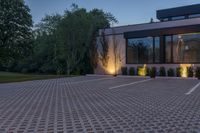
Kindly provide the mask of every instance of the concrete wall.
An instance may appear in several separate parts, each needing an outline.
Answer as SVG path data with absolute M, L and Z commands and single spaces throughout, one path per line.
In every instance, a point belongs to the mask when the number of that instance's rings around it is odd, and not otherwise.
M 116 36 L 108 35 L 110 36 L 106 36 L 106 39 L 108 43 L 109 48 L 108 57 L 109 55 L 108 67 L 106 68 L 103 66 L 101 61 L 99 58 L 97 69 L 95 71 L 96 74 L 113 74 L 115 73 L 115 69 L 116 69 L 116 73 L 121 73 L 121 66 L 126 66 L 125 64 L 126 60 L 125 62 L 126 57 L 125 59 L 126 49 L 126 40 L 125 40 L 123 35 L 114 35 Z M 116 59 L 116 63 L 115 62 L 114 45 L 114 40 L 115 42 L 115 43 L 118 47 L 116 51 L 117 53 Z M 99 52 L 101 48 L 101 44 L 99 42 L 99 37 L 98 37 L 97 41 Z M 116 66 L 114 65 L 116 64 Z

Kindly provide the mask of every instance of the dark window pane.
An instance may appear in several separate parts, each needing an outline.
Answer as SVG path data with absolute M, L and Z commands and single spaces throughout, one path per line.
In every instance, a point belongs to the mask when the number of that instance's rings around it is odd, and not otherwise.
M 160 37 L 155 37 L 155 63 L 160 63 Z
M 165 39 L 165 61 L 166 63 L 170 63 L 171 61 L 171 48 L 172 40 L 171 36 L 166 36 Z
M 127 55 L 127 63 L 131 64 L 132 63 L 138 63 L 138 54 L 137 45 L 136 47 L 133 43 L 132 45 L 130 41 L 128 41 Z
M 173 56 L 174 62 L 179 63 L 193 63 L 200 62 L 200 33 L 193 33 L 195 34 L 190 34 L 174 35 L 173 38 L 173 52 L 174 58 Z
M 128 39 L 127 58 L 127 63 L 138 63 L 142 64 L 149 63 L 153 63 L 153 39 L 152 37 L 149 37 L 145 38 L 140 38 L 132 39 Z

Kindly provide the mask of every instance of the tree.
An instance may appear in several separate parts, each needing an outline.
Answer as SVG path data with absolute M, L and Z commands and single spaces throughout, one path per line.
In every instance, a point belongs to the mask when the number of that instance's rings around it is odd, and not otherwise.
M 119 68 L 121 65 L 121 64 L 125 57 L 122 57 L 121 54 L 121 48 L 119 43 L 117 39 L 116 38 L 115 32 L 114 28 L 112 28 L 113 38 L 112 36 L 113 42 L 113 48 L 114 62 L 115 73 L 113 74 L 117 75 L 118 73 Z
M 111 23 L 113 24 L 114 23 L 118 23 L 117 19 L 110 13 L 104 13 L 104 11 L 102 10 L 97 9 L 93 9 L 90 13 L 92 16 L 92 21 L 93 31 L 91 39 L 92 39 L 91 47 L 90 50 L 91 48 L 91 53 L 90 55 L 91 59 L 90 59 L 92 63 L 91 62 L 93 69 L 97 67 L 98 60 L 99 60 L 98 47 L 96 41 L 97 43 L 96 37 L 97 37 L 99 33 L 98 30 L 100 29 L 104 29 L 109 28 Z M 104 44 L 105 44 L 107 40 L 106 39 L 104 36 L 101 36 L 102 40 L 104 38 L 105 40 Z M 106 49 L 105 47 L 104 51 Z M 106 65 L 105 63 L 104 65 Z
M 73 5 L 74 8 L 70 11 L 66 10 L 62 20 L 60 24 L 59 23 L 58 31 L 60 43 L 60 48 L 64 51 L 60 53 L 62 53 L 62 57 L 65 63 L 66 69 L 67 74 L 74 73 L 72 72 L 77 71 L 82 74 L 91 73 L 92 73 L 94 68 L 96 65 L 98 55 L 97 51 L 96 40 L 96 36 L 98 32 L 98 29 L 102 28 L 106 28 L 110 26 L 110 21 L 116 21 L 112 15 L 110 14 L 104 13 L 102 10 L 94 9 L 92 11 L 88 12 L 83 8 L 78 8 L 78 6 Z
M 41 22 L 35 25 L 35 30 L 36 36 L 35 34 L 36 38 L 39 34 L 41 37 L 41 35 L 45 33 L 45 34 L 49 35 L 53 35 L 57 29 L 58 26 L 60 21 L 61 21 L 62 16 L 58 14 L 54 14 L 50 15 L 46 15 L 41 21 Z
M 31 16 L 29 7 L 25 4 L 23 0 L 0 0 L 0 66 L 3 67 L 8 68 L 9 66 L 14 64 L 15 60 L 18 60 L 23 58 L 30 54 L 32 49 L 32 16 Z
M 35 26 L 34 35 L 34 40 L 33 55 L 30 56 L 27 62 L 33 62 L 28 66 L 31 66 L 29 71 L 32 72 L 49 73 L 66 74 L 70 75 L 71 74 L 83 74 L 92 73 L 98 61 L 98 57 L 96 39 L 98 32 L 98 30 L 102 28 L 106 28 L 110 27 L 110 21 L 116 21 L 112 15 L 108 13 L 104 13 L 102 10 L 96 9 L 89 11 L 83 8 L 79 8 L 77 5 L 73 4 L 71 10 L 66 10 L 63 15 L 56 14 L 50 15 L 45 16 L 40 23 Z M 26 64 L 23 66 L 27 66 Z
M 58 49 L 58 38 L 56 33 L 57 31 L 58 26 L 61 20 L 61 15 L 57 14 L 52 14 L 54 15 L 47 15 L 43 18 L 41 22 L 35 26 L 34 37 L 35 35 L 34 48 L 34 57 L 36 61 L 34 61 L 38 63 L 38 71 L 44 73 L 56 73 L 60 74 L 64 72 L 63 71 L 60 65 L 59 58 L 58 59 L 59 54 Z M 39 63 L 42 62 L 44 63 Z
M 109 59 L 109 55 L 108 54 L 109 50 L 108 41 L 107 41 L 105 36 L 105 32 L 106 31 L 102 30 L 100 38 L 99 37 L 100 46 L 99 50 L 100 60 L 104 68 L 107 68 Z

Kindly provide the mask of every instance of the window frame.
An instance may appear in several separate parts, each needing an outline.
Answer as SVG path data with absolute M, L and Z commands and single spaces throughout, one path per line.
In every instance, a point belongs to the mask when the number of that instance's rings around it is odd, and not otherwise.
M 160 56 L 160 52 L 161 48 L 160 50 L 161 46 L 160 48 L 161 42 L 160 36 L 144 36 L 146 37 L 142 37 L 130 38 L 126 38 L 126 55 L 125 53 L 126 57 L 126 64 L 161 64 L 161 60 L 159 56 L 159 62 L 155 62 L 155 38 L 158 37 L 159 39 L 159 54 Z M 147 37 L 152 37 L 153 44 L 152 45 L 153 49 L 152 53 L 153 51 L 153 58 L 152 63 L 129 63 L 128 60 L 128 45 L 129 41 L 127 41 L 131 39 L 135 39 L 139 38 L 137 39 L 142 38 L 149 38 Z
M 173 54 L 174 49 L 173 51 L 174 45 L 174 36 L 177 35 L 183 35 L 192 34 L 196 34 L 194 33 L 186 33 L 182 34 L 178 34 L 166 35 L 164 37 L 164 56 L 165 56 L 164 60 L 164 64 L 200 64 L 200 61 L 194 62 L 180 62 L 174 61 L 174 52 Z M 171 44 L 170 48 L 171 46 L 171 52 L 170 50 L 171 54 L 170 61 L 168 62 L 166 62 L 166 38 L 167 36 L 171 36 Z M 198 34 L 200 35 L 200 32 L 195 33 Z

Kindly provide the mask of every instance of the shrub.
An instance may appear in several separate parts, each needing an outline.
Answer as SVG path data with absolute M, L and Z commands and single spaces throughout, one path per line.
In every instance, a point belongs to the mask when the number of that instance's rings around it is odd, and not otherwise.
M 193 77 L 194 76 L 193 69 L 192 67 L 188 67 L 187 69 L 188 77 Z
M 151 78 L 155 78 L 156 76 L 156 67 L 152 67 L 149 71 L 149 74 Z
M 195 75 L 199 80 L 200 78 L 200 67 L 197 67 L 195 73 L 197 74 Z
M 167 72 L 167 74 L 170 78 L 171 77 L 175 76 L 174 69 L 170 68 Z
M 176 75 L 177 77 L 181 77 L 182 73 L 182 69 L 183 68 L 180 67 L 176 68 Z
M 135 75 L 135 68 L 134 67 L 130 67 L 129 71 L 129 75 Z
M 147 67 L 146 70 L 146 75 L 144 76 L 150 76 L 150 68 Z
M 166 72 L 165 67 L 160 67 L 159 74 L 159 76 L 166 76 Z
M 127 75 L 127 67 L 122 67 L 121 69 L 122 75 Z

